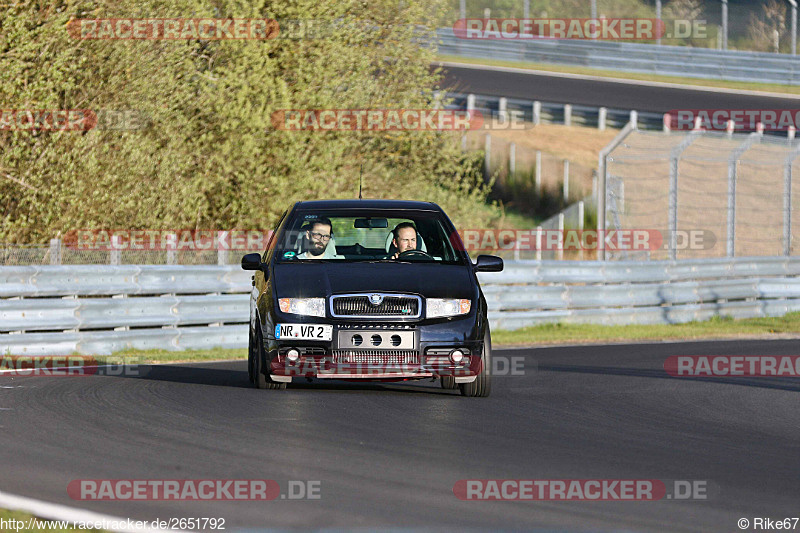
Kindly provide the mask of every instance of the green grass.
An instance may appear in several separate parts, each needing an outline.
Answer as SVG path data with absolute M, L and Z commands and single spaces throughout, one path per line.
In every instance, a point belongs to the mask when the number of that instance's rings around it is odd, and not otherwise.
M 708 321 L 666 325 L 641 325 L 607 326 L 588 324 L 549 324 L 529 327 L 513 331 L 497 330 L 492 332 L 492 343 L 497 346 L 572 343 L 615 342 L 650 340 L 738 339 L 749 337 L 785 337 L 789 334 L 800 335 L 800 311 L 780 317 L 743 319 L 737 320 L 727 317 L 715 317 Z
M 127 364 L 154 364 L 163 363 L 194 362 L 247 359 L 247 349 L 225 349 L 216 347 L 204 350 L 167 351 L 158 349 L 152 350 L 137 350 L 131 349 L 118 352 L 109 357 L 99 356 L 98 359 L 119 363 L 123 361 Z
M 106 530 L 90 529 L 74 529 L 70 527 L 66 528 L 57 528 L 49 529 L 47 526 L 43 527 L 40 526 L 31 528 L 27 527 L 27 521 L 31 519 L 34 515 L 19 511 L 12 511 L 0 509 L 0 520 L 4 520 L 5 526 L 1 531 L 16 532 L 14 531 L 25 532 L 36 532 L 43 531 L 67 533 L 75 533 L 100 532 Z M 8 520 L 14 520 L 26 522 L 25 526 L 21 529 L 16 529 L 16 523 L 14 527 L 9 527 Z M 39 522 L 46 522 L 40 519 Z
M 640 73 L 633 73 L 585 67 L 570 66 L 501 60 L 478 59 L 447 55 L 440 55 L 436 58 L 442 61 L 528 69 L 555 72 L 618 78 L 634 80 L 673 83 L 700 86 L 726 88 L 734 90 L 740 90 L 763 91 L 790 94 L 800 94 L 800 86 L 747 82 L 691 78 Z
M 498 347 L 518 345 L 639 341 L 644 340 L 679 340 L 765 338 L 784 338 L 788 335 L 800 335 L 800 311 L 780 317 L 758 318 L 737 320 L 727 317 L 716 317 L 706 321 L 667 325 L 640 325 L 608 326 L 589 324 L 549 324 L 534 326 L 512 331 L 496 330 L 492 332 L 493 344 Z M 102 359 L 118 363 L 122 360 L 131 364 L 148 364 L 229 360 L 243 360 L 247 358 L 247 349 L 233 349 L 212 348 L 205 350 L 168 351 L 164 350 L 127 350 Z

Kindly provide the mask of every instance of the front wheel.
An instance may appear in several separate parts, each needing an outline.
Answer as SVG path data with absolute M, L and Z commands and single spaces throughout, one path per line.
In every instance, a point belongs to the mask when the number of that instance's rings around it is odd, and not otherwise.
M 263 338 L 260 331 L 261 327 L 257 323 L 255 360 L 254 371 L 254 377 L 253 384 L 259 389 L 286 389 L 286 382 L 274 382 L 266 372 L 269 371 L 263 367 L 266 360 L 266 356 L 264 348 Z
M 454 376 L 442 376 L 440 379 L 442 388 L 448 390 L 453 390 L 458 388 L 458 384 L 456 384 Z
M 491 378 L 490 374 L 491 364 L 491 339 L 490 334 L 487 330 L 484 340 L 484 346 L 481 358 L 481 369 L 476 379 L 470 383 L 463 383 L 459 384 L 460 391 L 462 396 L 473 397 L 489 397 L 491 390 Z

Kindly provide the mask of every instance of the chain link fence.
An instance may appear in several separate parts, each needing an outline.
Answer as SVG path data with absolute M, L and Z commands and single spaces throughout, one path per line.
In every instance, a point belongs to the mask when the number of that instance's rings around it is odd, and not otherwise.
M 630 128 L 623 131 L 609 150 L 600 155 L 601 189 L 604 193 L 605 221 L 599 220 L 599 227 L 608 230 L 656 230 L 663 238 L 661 245 L 646 251 L 606 251 L 606 259 L 689 259 L 746 256 L 797 256 L 800 226 L 798 185 L 800 180 L 800 143 L 794 139 L 768 136 L 759 133 L 735 134 L 697 130 L 690 132 L 650 132 Z

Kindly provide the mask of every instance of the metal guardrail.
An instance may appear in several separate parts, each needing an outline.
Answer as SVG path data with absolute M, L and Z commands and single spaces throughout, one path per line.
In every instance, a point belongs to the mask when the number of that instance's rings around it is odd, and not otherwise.
M 536 123 L 566 124 L 596 128 L 603 124 L 602 129 L 606 127 L 621 129 L 630 122 L 632 116 L 637 117 L 637 128 L 647 130 L 663 130 L 664 118 L 662 113 L 587 106 L 547 102 L 524 99 L 474 94 L 475 109 L 487 117 L 497 117 L 501 111 L 501 100 L 505 100 L 506 111 L 517 121 Z M 468 109 L 468 99 L 470 95 L 465 93 L 449 92 L 446 97 L 453 99 L 448 108 L 455 109 Z M 601 114 L 605 114 L 605 118 L 601 119 Z
M 250 274 L 234 265 L 215 266 L 45 266 L 0 268 L 0 349 L 4 354 L 29 355 L 107 354 L 126 349 L 165 349 L 242 348 L 246 346 L 249 309 Z M 489 317 L 493 328 L 512 329 L 549 322 L 619 324 L 677 323 L 723 315 L 738 317 L 776 316 L 800 309 L 800 258 L 762 257 L 748 258 L 646 262 L 624 261 L 607 262 L 587 261 L 508 261 L 503 273 L 479 273 L 489 308 Z
M 613 70 L 707 79 L 800 85 L 800 58 L 791 55 L 759 52 L 711 50 L 699 48 L 618 42 L 542 39 L 521 41 L 517 40 L 471 40 L 457 38 L 451 28 L 443 28 L 436 31 L 439 40 L 438 49 L 439 54 L 485 59 L 504 60 L 571 65 Z

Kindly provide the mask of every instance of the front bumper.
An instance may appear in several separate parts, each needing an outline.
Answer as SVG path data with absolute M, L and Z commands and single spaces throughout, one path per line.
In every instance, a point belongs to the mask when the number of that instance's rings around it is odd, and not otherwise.
M 441 320 L 425 323 L 375 323 L 351 322 L 333 323 L 332 341 L 280 339 L 265 339 L 270 377 L 276 381 L 290 381 L 294 377 L 326 379 L 392 380 L 418 379 L 453 376 L 458 384 L 474 381 L 482 369 L 483 334 L 476 331 L 475 318 L 470 316 L 459 319 Z M 457 364 L 450 359 L 450 353 L 457 348 L 465 355 Z M 357 346 L 351 341 L 354 335 L 362 336 L 362 344 Z M 373 336 L 379 337 L 378 346 L 373 346 L 371 342 Z M 298 352 L 289 358 L 290 350 Z M 392 346 L 392 338 L 397 344 Z

